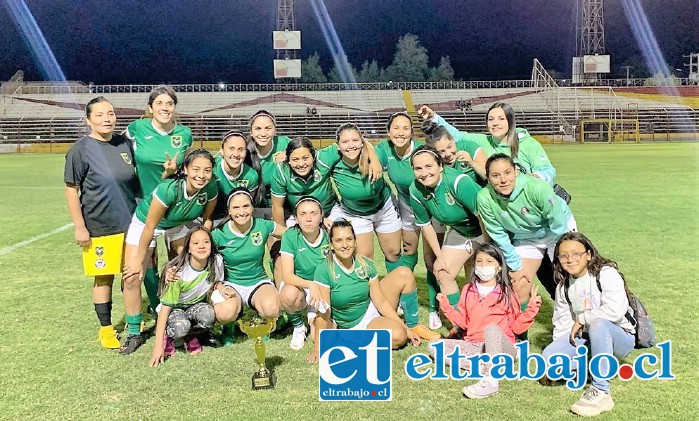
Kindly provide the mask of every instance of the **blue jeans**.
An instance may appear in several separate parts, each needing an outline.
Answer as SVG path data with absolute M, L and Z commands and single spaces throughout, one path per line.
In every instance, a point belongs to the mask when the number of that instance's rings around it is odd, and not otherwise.
M 576 338 L 576 346 L 584 345 L 588 347 L 590 354 L 590 359 L 596 355 L 601 354 L 612 354 L 619 360 L 623 359 L 633 350 L 635 343 L 634 335 L 624 330 L 610 321 L 605 319 L 595 319 L 588 327 L 588 339 L 582 338 Z M 559 338 L 547 346 L 541 354 L 547 359 L 554 354 L 562 354 L 569 355 L 571 358 L 578 355 L 575 348 L 570 344 L 568 335 Z M 602 391 L 609 393 L 610 390 L 609 381 L 593 377 L 592 378 L 592 385 Z M 600 372 L 605 373 L 609 371 L 609 365 L 607 360 L 603 358 L 600 362 Z M 573 368 L 577 370 L 577 360 L 573 364 Z

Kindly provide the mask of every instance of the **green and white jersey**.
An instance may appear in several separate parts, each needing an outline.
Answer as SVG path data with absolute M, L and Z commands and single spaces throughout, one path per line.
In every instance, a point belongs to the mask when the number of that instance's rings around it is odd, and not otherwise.
M 225 170 L 225 162 L 222 156 L 218 155 L 215 159 L 215 164 L 213 169 L 213 173 L 218 190 L 219 198 L 214 213 L 214 219 L 219 219 L 227 216 L 226 202 L 228 196 L 232 190 L 238 187 L 246 187 L 254 195 L 259 186 L 259 175 L 255 170 L 246 164 L 242 164 L 239 174 L 235 177 L 230 176 Z
M 430 189 L 415 180 L 410 187 L 411 198 L 410 203 L 414 213 L 416 225 L 421 227 L 429 224 L 432 217 L 442 224 L 447 225 L 467 238 L 472 238 L 481 235 L 481 229 L 478 221 L 477 198 L 481 188 L 467 175 L 453 168 L 445 167 L 440 180 L 435 189 Z
M 522 128 L 516 128 L 516 132 L 519 139 L 519 148 L 517 156 L 513 158 L 516 164 L 519 164 L 521 170 L 526 173 L 534 173 L 538 175 L 550 185 L 553 186 L 556 175 L 556 171 L 540 143 L 530 135 L 526 129 Z M 488 157 L 496 153 L 503 153 L 511 157 L 511 152 L 507 142 L 501 142 L 489 134 L 474 134 L 460 131 L 445 121 L 442 117 L 435 114 L 432 120 L 439 125 L 444 126 L 455 139 L 464 140 L 471 140 L 483 147 Z
M 287 162 L 277 164 L 272 178 L 271 193 L 274 197 L 286 198 L 285 208 L 292 213 L 300 198 L 306 195 L 313 196 L 321 202 L 323 213 L 328 214 L 337 201 L 337 197 L 330 181 L 330 174 L 332 169 L 340 160 L 337 145 L 333 144 L 318 151 L 315 160 L 312 175 L 305 179 L 295 174 Z
M 314 282 L 330 289 L 330 304 L 333 318 L 340 329 L 348 329 L 357 325 L 365 314 L 370 303 L 370 291 L 369 282 L 379 282 L 378 275 L 374 262 L 369 259 L 364 258 L 364 267 L 357 258 L 353 262 L 353 268 L 349 270 L 340 264 L 334 256 L 331 264 L 327 262 L 318 266 L 313 277 Z
M 394 147 L 389 139 L 384 139 L 375 146 L 375 151 L 384 170 L 388 172 L 389 178 L 395 187 L 399 197 L 407 204 L 410 200 L 410 195 L 409 188 L 415 178 L 410 161 L 411 155 L 416 148 L 424 144 L 421 142 L 412 140 L 405 156 L 401 157 L 397 154 Z
M 320 265 L 324 265 L 325 259 L 330 252 L 330 248 L 328 235 L 324 229 L 320 229 L 320 234 L 314 243 L 310 243 L 303 235 L 300 228 L 289 228 L 282 237 L 280 253 L 293 257 L 294 265 L 294 274 L 305 280 L 312 281 L 316 268 Z
M 383 177 L 372 183 L 368 176 L 362 176 L 359 166 L 350 166 L 344 160 L 340 160 L 334 168 L 332 174 L 333 179 L 337 187 L 338 192 L 341 196 L 340 201 L 343 208 L 347 213 L 356 216 L 363 216 L 372 215 L 378 212 L 384 205 L 391 195 L 390 189 Z
M 215 281 L 223 280 L 223 260 L 220 255 L 216 255 L 214 267 L 201 270 L 196 270 L 187 262 L 179 274 L 180 278 L 172 282 L 167 282 L 165 291 L 160 296 L 161 303 L 170 307 L 177 308 L 188 307 L 197 303 L 205 300 L 212 285 L 208 279 L 212 269 L 215 273 Z
M 478 210 L 485 229 L 490 237 L 495 241 L 504 253 L 508 265 L 511 270 L 519 270 L 522 264 L 511 241 L 524 240 L 536 240 L 553 237 L 557 239 L 569 230 L 568 222 L 572 215 L 570 209 L 563 199 L 555 194 L 552 187 L 543 180 L 520 173 L 516 178 L 514 190 L 509 197 L 500 196 L 490 184 L 479 192 L 477 202 Z
M 126 130 L 126 134 L 133 144 L 137 173 L 141 187 L 141 197 L 145 198 L 149 194 L 157 187 L 162 180 L 162 176 L 164 169 L 164 164 L 167 159 L 166 152 L 173 159 L 177 153 L 177 166 L 184 162 L 186 151 L 193 143 L 191 131 L 188 127 L 178 124 L 168 133 L 159 131 L 153 126 L 151 117 L 137 120 L 129 124 Z
M 275 157 L 280 154 L 285 154 L 287 146 L 291 139 L 286 136 L 275 136 L 273 139 L 272 147 L 266 155 L 259 155 L 260 160 L 262 181 L 264 184 L 266 191 L 264 202 L 262 207 L 269 208 L 272 206 L 271 199 L 271 185 L 274 173 L 277 166 Z
M 213 180 L 200 190 L 191 196 L 186 193 L 186 181 L 183 179 L 178 180 L 168 179 L 162 181 L 155 190 L 137 205 L 135 214 L 139 221 L 145 223 L 153 199 L 157 200 L 167 209 L 162 219 L 157 226 L 158 229 L 167 229 L 177 227 L 187 223 L 191 222 L 201 216 L 207 204 L 211 201 L 217 199 L 217 189 L 216 184 Z
M 473 159 L 479 150 L 486 150 L 479 144 L 471 140 L 463 138 L 457 138 L 455 145 L 457 151 L 463 151 L 468 152 L 472 159 Z M 450 166 L 467 175 L 471 178 L 478 184 L 482 186 L 486 184 L 487 180 L 482 179 L 471 166 L 464 162 L 456 161 Z
M 219 252 L 223 256 L 225 272 L 225 281 L 242 286 L 252 286 L 260 281 L 270 279 L 264 268 L 263 262 L 265 251 L 265 245 L 269 237 L 275 231 L 275 222 L 258 218 L 253 218 L 249 230 L 245 233 L 239 233 L 232 230 L 232 220 L 212 232 L 213 241 Z

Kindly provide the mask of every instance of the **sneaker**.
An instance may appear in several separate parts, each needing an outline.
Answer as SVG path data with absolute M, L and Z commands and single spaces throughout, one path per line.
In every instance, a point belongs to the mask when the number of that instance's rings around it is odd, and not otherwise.
M 604 412 L 612 410 L 614 406 L 614 403 L 610 394 L 600 390 L 593 386 L 589 386 L 583 393 L 580 399 L 571 406 L 570 410 L 574 413 L 581 416 L 597 416 Z
M 493 385 L 489 381 L 485 380 L 480 380 L 480 381 L 472 385 L 463 388 L 463 395 L 471 399 L 483 399 L 494 395 L 499 392 L 499 386 Z
M 109 349 L 116 349 L 120 348 L 120 344 L 115 331 L 112 325 L 100 327 L 98 334 L 98 341 L 102 347 Z
M 296 327 L 294 328 L 290 344 L 290 348 L 294 350 L 300 350 L 304 347 L 307 333 L 307 329 L 305 325 L 304 326 Z
M 430 312 L 428 315 L 428 327 L 433 330 L 435 330 L 439 329 L 443 326 L 440 318 L 438 313 L 436 312 Z
M 128 355 L 134 352 L 144 343 L 144 338 L 140 335 L 129 335 L 119 349 L 119 353 L 122 355 Z
M 431 340 L 440 339 L 441 337 L 440 333 L 433 332 L 423 325 L 419 324 L 411 328 L 412 331 L 421 338 L 427 340 Z
M 185 340 L 185 348 L 188 353 L 195 355 L 201 353 L 203 349 L 199 342 L 197 337 L 193 334 L 192 336 L 186 339 Z
M 176 351 L 175 346 L 174 339 L 170 337 L 166 336 L 164 338 L 164 355 L 169 357 L 175 354 Z

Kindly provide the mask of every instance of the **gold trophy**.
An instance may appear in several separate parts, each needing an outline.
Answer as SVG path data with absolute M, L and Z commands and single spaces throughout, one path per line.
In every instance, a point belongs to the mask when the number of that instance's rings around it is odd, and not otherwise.
M 267 319 L 253 318 L 255 319 L 247 321 L 239 320 L 238 322 L 241 330 L 249 337 L 256 340 L 255 345 L 255 350 L 258 362 L 260 366 L 258 371 L 253 374 L 252 379 L 252 390 L 265 389 L 271 389 L 275 387 L 276 381 L 276 376 L 273 370 L 268 369 L 265 364 L 265 345 L 262 338 L 269 335 L 276 327 L 276 319 L 271 318 Z

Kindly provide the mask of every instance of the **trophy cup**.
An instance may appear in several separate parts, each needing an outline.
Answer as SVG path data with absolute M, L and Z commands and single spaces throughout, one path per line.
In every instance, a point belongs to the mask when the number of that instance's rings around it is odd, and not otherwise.
M 257 372 L 252 375 L 252 390 L 265 389 L 271 389 L 275 387 L 276 381 L 276 376 L 273 370 L 268 369 L 265 364 L 265 345 L 262 339 L 276 329 L 276 319 L 266 319 L 254 318 L 253 320 L 245 321 L 241 320 L 238 322 L 241 330 L 249 337 L 256 340 L 255 345 L 255 350 L 258 362 L 260 366 Z

